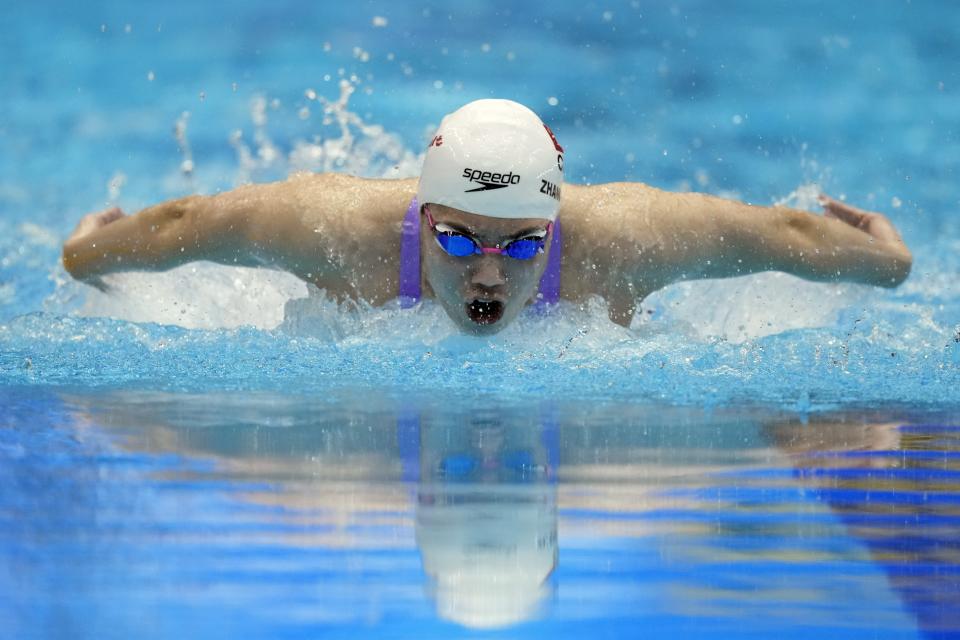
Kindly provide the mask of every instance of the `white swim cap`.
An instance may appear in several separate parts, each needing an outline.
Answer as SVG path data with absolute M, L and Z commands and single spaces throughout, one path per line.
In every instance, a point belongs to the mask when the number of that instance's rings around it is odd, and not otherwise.
M 429 498 L 417 504 L 415 533 L 425 573 L 431 578 L 439 616 L 472 628 L 485 629 L 505 627 L 534 617 L 551 588 L 546 579 L 556 567 L 558 557 L 556 495 L 554 486 L 539 483 L 515 485 L 454 483 L 446 485 L 431 484 L 421 485 L 421 496 Z
M 418 202 L 442 204 L 471 213 L 500 218 L 538 218 L 554 220 L 559 210 L 563 171 L 563 150 L 550 130 L 530 109 L 511 100 L 485 99 L 471 102 L 445 117 L 427 149 L 417 193 Z

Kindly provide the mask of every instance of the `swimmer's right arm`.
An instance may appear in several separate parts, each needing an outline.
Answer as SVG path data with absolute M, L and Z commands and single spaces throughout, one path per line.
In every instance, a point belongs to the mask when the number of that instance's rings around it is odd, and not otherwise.
M 415 189 L 414 180 L 365 180 L 337 174 L 302 174 L 281 182 L 243 186 L 214 196 L 192 196 L 165 202 L 126 216 L 118 207 L 85 216 L 63 246 L 63 265 L 73 277 L 96 285 L 100 276 L 122 271 L 163 271 L 194 260 L 206 260 L 228 265 L 267 266 L 287 270 L 304 279 L 322 284 L 324 276 L 336 276 L 369 260 L 380 261 L 383 253 L 377 234 L 391 232 L 382 222 L 404 209 Z M 371 257 L 359 251 L 343 251 L 344 244 L 370 248 Z
M 120 271 L 162 271 L 193 260 L 208 260 L 227 263 L 248 264 L 250 260 L 243 241 L 245 214 L 242 209 L 231 207 L 226 199 L 219 197 L 190 196 L 151 206 L 134 215 L 126 215 L 117 207 L 85 216 L 63 246 L 63 260 L 66 270 L 75 278 L 96 284 L 101 276 Z

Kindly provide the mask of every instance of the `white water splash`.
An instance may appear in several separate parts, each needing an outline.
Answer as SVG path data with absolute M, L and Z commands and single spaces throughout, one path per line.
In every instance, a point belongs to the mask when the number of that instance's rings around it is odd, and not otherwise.
M 263 96 L 254 97 L 251 106 L 251 119 L 254 126 L 253 147 L 246 144 L 242 130 L 235 130 L 230 137 L 230 143 L 236 151 L 238 169 L 235 183 L 242 184 L 255 180 L 258 175 L 270 170 L 289 174 L 300 171 L 323 172 L 342 172 L 368 177 L 382 177 L 399 178 L 417 176 L 422 162 L 422 154 L 415 154 L 406 148 L 399 136 L 386 131 L 382 126 L 365 122 L 359 115 L 349 109 L 349 100 L 357 88 L 345 78 L 339 84 L 340 94 L 334 101 L 318 94 L 312 89 L 304 90 L 307 100 L 318 102 L 322 113 L 321 125 L 323 129 L 331 128 L 340 135 L 326 136 L 317 135 L 311 140 L 295 140 L 286 152 L 268 134 L 268 100 Z M 311 117 L 312 111 L 305 106 L 296 116 L 302 119 Z
M 262 329 L 273 329 L 283 321 L 285 304 L 288 300 L 306 295 L 306 284 L 289 273 L 271 270 L 221 266 L 209 263 L 195 263 L 182 266 L 164 273 L 131 272 L 106 276 L 104 280 L 108 287 L 106 292 L 72 282 L 64 286 L 84 289 L 86 294 L 77 314 L 83 316 L 103 316 L 132 321 L 176 325 L 193 329 L 214 329 L 252 326 Z
M 763 273 L 734 279 L 684 282 L 668 287 L 649 296 L 634 321 L 634 326 L 647 320 L 647 316 L 672 324 L 683 324 L 701 338 L 714 337 L 737 343 L 790 330 L 833 325 L 842 311 L 848 308 L 873 304 L 879 295 L 871 287 L 849 284 L 829 284 L 809 282 L 784 273 Z
M 192 152 L 187 135 L 187 131 L 190 115 L 190 111 L 184 111 L 174 124 L 174 135 L 183 158 L 180 165 L 180 171 L 183 176 L 189 179 L 193 174 L 195 167 Z

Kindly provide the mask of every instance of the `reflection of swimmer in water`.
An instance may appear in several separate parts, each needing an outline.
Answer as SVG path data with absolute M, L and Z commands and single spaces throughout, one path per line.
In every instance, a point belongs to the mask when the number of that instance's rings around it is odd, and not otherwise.
M 418 455 L 419 476 L 416 515 L 416 537 L 425 572 L 430 578 L 430 591 L 441 617 L 474 628 L 499 628 L 535 617 L 551 587 L 548 578 L 558 562 L 555 472 L 559 454 L 559 430 L 549 419 L 538 424 L 502 418 L 494 411 L 465 420 L 413 420 L 419 448 Z
M 473 334 L 491 334 L 506 326 L 529 302 L 561 298 L 577 302 L 596 294 L 608 300 L 611 320 L 628 325 L 638 300 L 671 283 L 686 279 L 730 277 L 775 269 L 816 281 L 850 281 L 889 287 L 902 283 L 910 271 L 912 256 L 892 224 L 881 214 L 862 211 L 822 195 L 825 217 L 781 207 L 762 208 L 700 194 L 664 192 L 640 183 L 562 186 L 564 150 L 535 114 L 519 104 L 501 100 L 481 100 L 468 104 L 445 118 L 427 150 L 420 180 L 369 180 L 334 174 L 296 175 L 284 182 L 246 186 L 214 196 L 194 196 L 166 202 L 127 217 L 117 208 L 86 216 L 63 247 L 64 266 L 76 278 L 98 283 L 101 275 L 123 270 L 163 270 L 194 260 L 284 269 L 336 297 L 383 304 L 401 295 L 407 303 L 422 296 L 436 298 L 459 328 Z

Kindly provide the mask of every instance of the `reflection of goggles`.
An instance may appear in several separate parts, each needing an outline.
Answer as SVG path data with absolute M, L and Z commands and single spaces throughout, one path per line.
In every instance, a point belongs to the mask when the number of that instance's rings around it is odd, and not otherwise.
M 525 450 L 505 452 L 493 460 L 495 464 L 490 465 L 488 461 L 477 456 L 468 454 L 453 454 L 445 457 L 439 462 L 437 470 L 441 478 L 450 481 L 467 481 L 479 470 L 484 470 L 492 468 L 512 472 L 518 480 L 529 480 L 545 476 L 545 467 L 537 463 L 532 452 Z
M 428 208 L 424 205 L 423 210 L 440 247 L 448 254 L 457 257 L 464 257 L 488 253 L 503 254 L 518 260 L 529 260 L 543 252 L 546 244 L 546 238 L 552 227 L 552 222 L 548 223 L 545 231 L 532 233 L 525 236 L 508 241 L 502 245 L 491 247 L 484 246 L 470 236 L 443 223 L 435 223 Z

